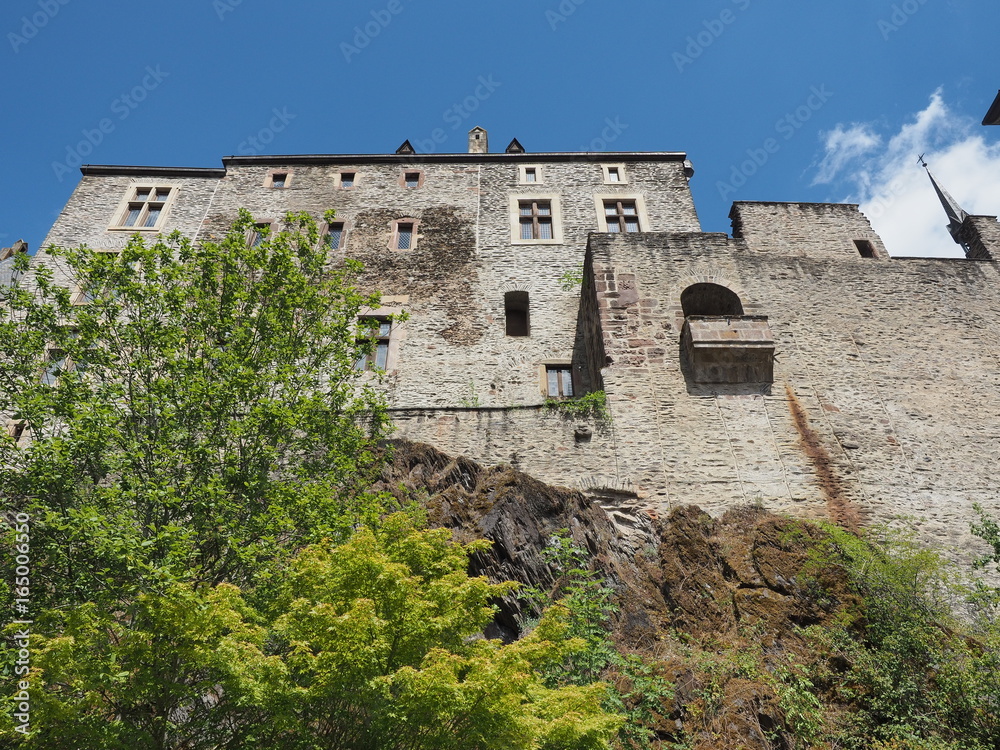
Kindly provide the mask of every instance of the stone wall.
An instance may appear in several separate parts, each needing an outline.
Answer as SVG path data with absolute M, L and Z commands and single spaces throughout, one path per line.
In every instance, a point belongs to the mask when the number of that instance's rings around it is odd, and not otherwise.
M 836 518 L 852 523 L 912 517 L 908 523 L 952 549 L 968 549 L 973 501 L 1000 512 L 994 469 L 1000 458 L 1000 310 L 996 265 L 963 260 L 873 260 L 837 253 L 827 258 L 752 252 L 739 241 L 720 242 L 709 234 L 701 248 L 688 236 L 611 237 L 595 235 L 590 239 L 596 278 L 604 277 L 607 291 L 598 291 L 606 351 L 615 362 L 602 373 L 615 421 L 620 472 L 654 511 L 694 502 L 716 514 L 737 503 L 763 502 L 768 508 L 801 516 Z M 738 293 L 748 313 L 767 315 L 775 340 L 774 384 L 705 386 L 693 383 L 684 370 L 678 338 L 683 321 L 679 295 L 690 283 L 717 283 Z M 662 334 L 667 354 L 661 363 L 632 344 Z M 634 301 L 625 302 L 613 291 L 623 283 L 635 286 Z

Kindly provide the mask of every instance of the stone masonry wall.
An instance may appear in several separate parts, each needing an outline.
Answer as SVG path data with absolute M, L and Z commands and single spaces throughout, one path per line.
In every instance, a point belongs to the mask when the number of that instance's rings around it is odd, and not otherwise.
M 763 502 L 768 508 L 797 515 L 839 519 L 851 524 L 904 517 L 923 534 L 952 550 L 970 550 L 971 504 L 978 501 L 994 513 L 1000 511 L 995 471 L 1000 455 L 1000 302 L 995 291 L 1000 280 L 994 264 L 959 260 L 882 261 L 841 255 L 835 245 L 830 257 L 791 257 L 751 252 L 739 241 L 722 242 L 707 234 L 700 249 L 691 237 L 655 236 L 591 237 L 595 273 L 608 287 L 599 294 L 606 350 L 615 362 L 603 374 L 615 421 L 619 471 L 654 511 L 694 502 L 716 514 L 737 503 Z M 683 322 L 679 295 L 688 285 L 702 282 L 717 283 L 738 293 L 748 313 L 767 314 L 777 350 L 773 385 L 698 386 L 685 376 L 677 338 Z M 641 345 L 650 338 L 664 342 L 665 357 Z M 636 289 L 628 301 L 613 292 L 624 284 Z
M 879 236 L 875 233 L 867 219 L 854 204 L 778 203 L 769 202 L 735 202 L 730 213 L 734 238 L 744 239 L 750 249 L 756 252 L 777 253 L 787 256 L 854 259 L 860 255 L 854 240 L 869 241 L 877 257 L 886 260 L 889 256 Z

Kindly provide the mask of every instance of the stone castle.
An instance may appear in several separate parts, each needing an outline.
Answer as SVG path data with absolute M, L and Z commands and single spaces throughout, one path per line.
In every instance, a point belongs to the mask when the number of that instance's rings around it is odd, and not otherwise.
M 420 155 L 407 142 L 390 155 L 227 156 L 221 169 L 84 165 L 82 179 L 44 242 L 115 251 L 134 233 L 180 232 L 195 240 L 221 236 L 242 206 L 263 226 L 275 224 L 288 211 L 337 212 L 323 228 L 332 256 L 357 258 L 366 265 L 365 283 L 383 293 L 383 306 L 366 314 L 376 320 L 377 350 L 363 366 L 382 369 L 399 435 L 487 463 L 508 463 L 546 482 L 579 488 L 598 500 L 625 532 L 649 515 L 694 502 L 714 514 L 747 502 L 799 516 L 834 519 L 849 526 L 904 517 L 927 539 L 950 549 L 969 549 L 973 502 L 1000 514 L 1000 271 L 1000 226 L 995 217 L 969 216 L 935 183 L 967 259 L 893 259 L 856 204 L 736 202 L 731 209 L 732 235 L 702 232 L 688 183 L 694 172 L 684 152 L 529 153 L 514 139 L 503 153 L 490 153 L 485 129 L 470 131 L 468 153 Z M 610 418 L 604 421 L 551 406 L 596 391 L 604 391 Z M 410 315 L 403 323 L 390 318 L 403 309 Z

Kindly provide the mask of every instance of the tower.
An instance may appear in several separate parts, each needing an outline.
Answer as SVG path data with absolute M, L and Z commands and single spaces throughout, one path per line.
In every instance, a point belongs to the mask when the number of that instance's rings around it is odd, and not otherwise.
M 949 219 L 948 230 L 954 241 L 962 247 L 967 258 L 974 260 L 994 260 L 994 253 L 1000 256 L 1000 227 L 995 216 L 980 216 L 968 214 L 948 192 L 938 182 L 921 156 L 920 160 Z

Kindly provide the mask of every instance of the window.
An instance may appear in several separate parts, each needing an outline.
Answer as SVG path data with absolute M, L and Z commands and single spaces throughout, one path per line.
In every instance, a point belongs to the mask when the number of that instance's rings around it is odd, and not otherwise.
M 610 233 L 633 233 L 645 231 L 649 231 L 649 219 L 642 196 L 616 193 L 603 193 L 594 195 L 595 208 L 597 213 L 598 223 L 598 231 Z
M 346 238 L 344 226 L 344 222 L 333 222 L 328 225 L 326 235 L 327 246 L 333 250 L 339 250 L 343 248 Z
M 42 384 L 50 386 L 55 385 L 61 373 L 68 369 L 67 355 L 63 351 L 53 349 L 47 351 L 47 358 L 46 367 L 41 379 Z
M 522 291 L 506 292 L 504 296 L 505 308 L 505 332 L 507 336 L 528 336 L 530 329 L 528 292 Z
M 271 172 L 265 182 L 265 186 L 278 189 L 286 188 L 290 184 L 291 173 L 284 171 L 274 171 L 276 172 Z
M 536 184 L 542 182 L 542 170 L 540 165 L 521 165 L 519 168 L 519 181 L 523 184 Z
M 400 178 L 399 185 L 406 188 L 418 188 L 423 186 L 424 176 L 422 172 L 418 171 L 405 171 Z
M 389 343 L 392 327 L 391 318 L 362 318 L 359 322 L 359 327 L 363 335 L 358 340 L 358 345 L 367 347 L 366 352 L 360 356 L 356 363 L 356 369 L 360 371 L 377 370 L 386 370 L 388 361 Z
M 411 250 L 415 248 L 418 239 L 417 228 L 419 221 L 411 218 L 402 218 L 392 223 L 392 235 L 389 246 L 390 249 L 399 250 Z
M 254 248 L 259 246 L 264 242 L 271 230 L 271 222 L 260 222 L 255 224 L 253 229 L 249 233 L 247 240 L 249 246 Z
M 531 195 L 509 195 L 511 244 L 562 244 L 561 199 L 557 193 L 543 193 Z
M 624 164 L 606 164 L 602 166 L 604 184 L 622 184 L 628 182 Z
M 8 425 L 8 433 L 15 443 L 19 443 L 27 431 L 26 421 L 21 420 L 13 421 Z
M 342 172 L 339 173 L 337 182 L 339 187 L 346 189 L 355 188 L 356 172 Z
M 519 209 L 520 239 L 525 240 L 553 240 L 552 221 L 552 213 L 550 201 L 545 200 L 536 201 L 519 201 Z
M 153 229 L 157 228 L 167 203 L 171 196 L 172 188 L 168 187 L 152 187 L 140 186 L 134 188 L 124 207 L 119 214 L 115 228 L 148 229 Z
M 635 200 L 604 200 L 604 209 L 607 229 L 609 233 L 636 232 L 640 231 L 637 206 Z
M 572 373 L 570 365 L 548 365 L 546 368 L 546 393 L 549 398 L 568 398 L 574 395 L 572 379 Z
M 869 240 L 855 240 L 854 242 L 861 257 L 866 258 L 876 258 L 877 256 L 874 246 Z

